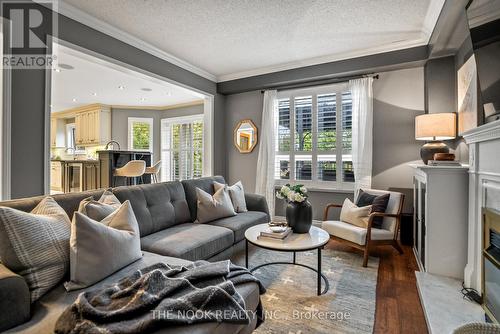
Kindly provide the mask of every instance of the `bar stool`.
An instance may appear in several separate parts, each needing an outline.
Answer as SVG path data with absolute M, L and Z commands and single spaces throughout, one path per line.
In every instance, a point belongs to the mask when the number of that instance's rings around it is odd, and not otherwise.
M 141 180 L 146 168 L 146 162 L 143 160 L 132 160 L 128 162 L 122 167 L 118 168 L 117 167 L 114 171 L 113 177 L 125 177 L 126 179 L 126 183 L 128 186 L 129 182 L 128 181 L 136 177 L 141 177 Z M 143 181 L 142 179 L 142 183 L 144 183 Z
M 152 184 L 153 183 L 158 183 L 158 174 L 161 168 L 161 161 L 160 159 L 157 163 L 152 166 L 148 167 L 146 167 L 144 175 L 151 175 Z

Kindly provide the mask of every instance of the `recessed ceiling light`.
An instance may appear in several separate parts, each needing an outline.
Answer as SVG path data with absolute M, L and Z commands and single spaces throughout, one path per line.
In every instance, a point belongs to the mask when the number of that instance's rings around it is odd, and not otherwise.
M 117 89 L 124 90 L 125 87 L 122 85 L 121 85 L 117 87 L 119 88 Z
M 59 63 L 58 66 L 63 69 L 67 70 L 71 70 L 74 69 L 74 66 L 67 64 L 63 63 Z
M 97 96 L 97 94 L 98 93 L 94 92 L 93 91 L 92 96 Z
M 142 91 L 149 92 L 153 90 L 150 88 L 141 88 Z
M 72 99 L 73 102 L 77 102 L 77 99 L 75 98 Z

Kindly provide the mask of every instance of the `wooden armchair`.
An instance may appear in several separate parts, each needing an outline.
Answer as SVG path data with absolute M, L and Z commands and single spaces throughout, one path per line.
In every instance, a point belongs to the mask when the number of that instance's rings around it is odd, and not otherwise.
M 353 247 L 364 251 L 363 267 L 367 266 L 370 248 L 380 245 L 392 245 L 400 254 L 404 253 L 397 239 L 401 217 L 401 213 L 404 201 L 404 197 L 403 193 L 370 189 L 363 189 L 363 192 L 376 195 L 390 194 L 388 205 L 385 213 L 374 212 L 370 214 L 367 228 L 359 227 L 340 221 L 328 220 L 328 213 L 331 208 L 341 208 L 343 205 L 335 204 L 328 204 L 324 211 L 324 217 L 322 227 L 325 230 L 331 235 L 332 239 L 345 243 Z M 383 217 L 382 228 L 372 228 L 373 220 L 376 217 Z

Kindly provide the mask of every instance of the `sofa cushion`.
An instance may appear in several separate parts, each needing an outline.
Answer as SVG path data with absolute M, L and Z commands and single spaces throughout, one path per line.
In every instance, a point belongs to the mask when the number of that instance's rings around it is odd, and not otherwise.
M 196 223 L 204 223 L 227 217 L 233 216 L 237 215 L 234 209 L 226 186 L 221 187 L 212 195 L 198 188 L 196 189 L 197 195 L 197 216 Z
M 234 241 L 233 233 L 231 230 L 221 227 L 204 224 L 188 223 L 177 225 L 169 228 L 141 238 L 141 248 L 146 251 L 155 253 L 166 256 L 171 256 L 193 261 L 196 260 L 207 259 L 216 254 L 233 245 Z
M 180 182 L 164 182 L 166 183 L 151 184 L 114 188 L 113 192 L 121 202 L 130 201 L 138 222 L 141 237 L 143 237 L 172 226 L 190 221 L 190 217 L 189 210 L 184 193 L 184 189 Z
M 10 330 L 9 333 L 52 333 L 57 320 L 66 307 L 72 304 L 81 292 L 92 289 L 98 289 L 115 282 L 137 270 L 156 263 L 161 262 L 173 265 L 184 265 L 190 263 L 184 260 L 160 255 L 147 252 L 143 252 L 144 254 L 142 258 L 117 272 L 104 280 L 84 290 L 70 292 L 66 292 L 63 286 L 61 285 L 49 292 L 33 305 L 31 319 L 27 322 Z M 245 326 L 234 324 L 203 323 L 190 326 L 184 326 L 163 328 L 153 333 L 198 333 L 202 334 L 215 333 L 237 333 Z M 254 283 L 240 285 L 236 288 L 245 301 L 248 310 L 255 310 L 259 299 L 259 292 L 258 285 Z
M 185 193 L 185 197 L 189 206 L 190 215 L 193 222 L 197 219 L 197 200 L 196 187 L 212 195 L 214 194 L 214 181 L 225 184 L 225 179 L 221 176 L 214 176 L 210 177 L 206 177 L 195 179 L 181 181 L 184 188 Z
M 321 227 L 331 235 L 339 238 L 353 242 L 360 245 L 365 245 L 366 239 L 367 229 L 339 221 L 324 221 Z M 371 240 L 391 240 L 394 236 L 392 232 L 384 229 L 372 228 L 371 231 Z
M 244 239 L 244 235 L 246 230 L 250 227 L 260 224 L 267 223 L 269 222 L 267 213 L 258 211 L 249 211 L 240 213 L 235 216 L 231 217 L 223 218 L 206 224 L 227 228 L 234 232 L 234 239 L 235 243 L 240 241 Z
M 30 290 L 31 302 L 35 301 L 61 281 L 69 270 L 69 244 L 71 229 L 71 223 L 66 213 L 55 201 L 52 197 L 46 197 L 29 213 L 7 207 L 0 207 L 0 258 L 3 264 L 11 270 L 24 278 Z
M 142 257 L 138 224 L 129 200 L 127 200 L 115 211 L 100 221 L 93 220 L 77 211 L 74 215 L 71 228 L 70 251 L 70 281 L 65 284 L 66 289 L 70 291 L 87 287 L 107 277 L 116 271 L 126 266 Z

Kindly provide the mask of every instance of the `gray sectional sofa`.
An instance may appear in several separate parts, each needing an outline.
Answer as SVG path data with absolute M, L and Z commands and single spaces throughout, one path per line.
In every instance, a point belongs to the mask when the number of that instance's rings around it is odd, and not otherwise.
M 197 200 L 195 191 L 196 186 L 213 195 L 213 182 L 226 183 L 221 176 L 192 180 L 114 188 L 113 192 L 120 201 L 130 200 L 139 225 L 143 258 L 122 269 L 88 289 L 95 289 L 116 281 L 136 270 L 157 262 L 164 262 L 170 264 L 184 264 L 197 260 L 215 261 L 229 258 L 235 250 L 244 247 L 244 232 L 248 227 L 270 221 L 265 199 L 261 196 L 250 194 L 245 195 L 248 211 L 234 216 L 203 224 L 193 223 L 196 219 Z M 86 290 L 79 290 L 68 293 L 61 284 L 50 291 L 34 304 L 30 305 L 28 288 L 22 277 L 14 273 L 0 263 L 0 331 L 6 330 L 10 333 L 52 333 L 58 317 L 67 306 L 74 302 L 79 293 Z M 181 327 L 165 327 L 160 333 L 251 333 L 256 326 L 255 318 L 248 326 L 225 323 L 207 323 Z M 92 196 L 97 200 L 104 190 L 74 193 L 53 196 L 60 206 L 72 217 L 82 199 Z M 260 299 L 257 283 L 247 283 L 236 288 L 245 300 L 248 310 L 255 311 Z M 7 206 L 28 212 L 32 210 L 44 196 L 1 202 L 0 205 Z

